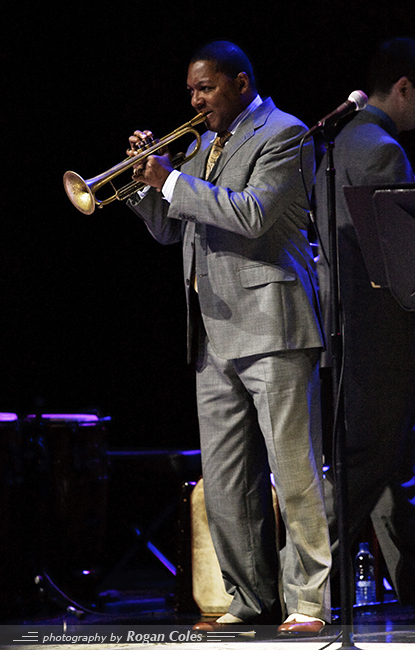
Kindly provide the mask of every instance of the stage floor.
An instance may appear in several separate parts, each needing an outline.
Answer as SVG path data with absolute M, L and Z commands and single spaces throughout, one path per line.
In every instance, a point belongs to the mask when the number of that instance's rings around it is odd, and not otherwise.
M 112 579 L 112 589 L 104 580 L 100 599 L 92 604 L 87 602 L 71 601 L 55 585 L 45 584 L 44 603 L 18 615 L 0 623 L 0 646 L 31 649 L 44 645 L 60 648 L 86 644 L 90 648 L 131 648 L 143 645 L 162 649 L 167 645 L 183 645 L 189 650 L 200 648 L 201 642 L 206 650 L 219 648 L 231 650 L 243 643 L 245 650 L 269 650 L 289 650 L 291 646 L 306 645 L 308 650 L 319 650 L 329 646 L 335 650 L 349 645 L 350 638 L 360 650 L 376 650 L 387 645 L 388 650 L 393 650 L 395 645 L 401 650 L 407 645 L 415 645 L 415 610 L 411 607 L 401 607 L 390 593 L 390 601 L 364 607 L 353 607 L 354 623 L 352 630 L 342 629 L 339 610 L 333 608 L 333 623 L 326 626 L 319 636 L 306 639 L 282 639 L 277 637 L 277 626 L 259 626 L 247 627 L 243 633 L 200 634 L 193 631 L 192 626 L 200 618 L 199 611 L 185 611 L 177 605 L 175 578 L 164 568 L 153 564 L 146 569 L 130 570 L 118 575 L 118 584 Z M 342 642 L 341 632 L 346 633 L 347 643 Z
M 40 573 L 43 581 L 34 584 L 32 568 L 25 567 L 25 578 L 18 588 L 10 584 L 16 595 L 14 606 L 10 608 L 11 598 L 6 588 L 0 592 L 0 647 L 31 648 L 46 645 L 52 648 L 87 644 L 91 648 L 125 648 L 150 645 L 156 648 L 168 645 L 183 645 L 190 650 L 203 644 L 208 649 L 225 648 L 229 650 L 243 643 L 247 650 L 252 646 L 257 650 L 289 650 L 290 646 L 304 644 L 310 650 L 350 647 L 350 635 L 361 650 L 374 650 L 387 644 L 388 649 L 415 644 L 415 608 L 400 606 L 392 592 L 383 595 L 385 602 L 353 609 L 354 625 L 352 631 L 342 629 L 339 608 L 333 607 L 333 622 L 317 637 L 299 640 L 277 638 L 277 626 L 257 626 L 247 629 L 245 634 L 200 635 L 195 634 L 191 627 L 200 619 L 200 613 L 191 596 L 191 570 L 183 571 L 187 576 L 185 581 L 176 577 L 177 567 L 191 563 L 187 546 L 174 567 L 164 556 L 174 556 L 179 489 L 182 485 L 183 475 L 195 481 L 200 472 L 200 462 L 197 456 L 178 456 L 180 461 L 186 460 L 184 470 L 177 460 L 173 463 L 170 454 L 153 456 L 130 453 L 112 458 L 113 490 L 111 494 L 107 558 L 98 575 L 93 576 L 93 571 L 78 571 L 74 584 L 64 584 L 69 572 L 57 550 L 51 546 L 52 559 L 61 572 L 62 578 Z M 348 638 L 346 644 L 341 638 L 342 631 Z M 174 476 L 167 480 L 169 468 Z M 162 469 L 163 483 L 158 479 Z

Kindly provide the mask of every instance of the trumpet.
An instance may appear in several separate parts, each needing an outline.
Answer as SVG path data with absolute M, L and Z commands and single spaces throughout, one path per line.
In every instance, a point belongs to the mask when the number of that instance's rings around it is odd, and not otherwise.
M 163 138 L 138 149 L 135 155 L 125 159 L 105 172 L 85 181 L 78 173 L 68 170 L 63 177 L 64 188 L 69 199 L 78 210 L 87 215 L 92 214 L 96 207 L 100 208 L 116 200 L 124 200 L 146 185 L 140 181 L 133 181 L 117 190 L 112 183 L 113 179 L 137 163 L 185 135 L 193 133 L 197 139 L 193 148 L 186 156 L 182 154 L 172 161 L 176 168 L 194 157 L 201 147 L 201 137 L 195 127 L 204 121 L 208 115 L 200 113 L 192 119 Z M 95 195 L 106 183 L 110 183 L 114 190 L 114 194 L 107 198 L 100 200 Z

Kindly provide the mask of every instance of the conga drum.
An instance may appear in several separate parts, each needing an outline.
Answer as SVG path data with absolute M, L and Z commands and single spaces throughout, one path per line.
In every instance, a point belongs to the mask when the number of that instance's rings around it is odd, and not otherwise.
M 232 599 L 225 589 L 219 564 L 210 533 L 205 505 L 203 486 L 203 477 L 196 484 L 191 493 L 190 500 L 191 544 L 191 565 L 193 598 L 203 616 L 212 616 L 217 617 L 227 612 Z M 271 488 L 274 512 L 276 520 L 276 527 L 278 538 L 278 544 L 281 548 L 282 534 L 282 524 L 278 501 L 274 485 L 271 482 Z
M 34 492 L 37 496 L 36 513 L 36 531 L 38 535 L 38 570 L 45 570 L 69 583 L 76 577 L 96 572 L 103 560 L 107 515 L 108 465 L 106 430 L 110 418 L 100 418 L 93 414 L 43 414 L 28 416 L 25 420 L 26 461 L 32 481 Z
M 30 552 L 28 542 L 28 522 L 27 518 L 26 485 L 24 473 L 23 439 L 18 416 L 14 413 L 0 412 L 0 569 L 0 619 L 19 610 L 33 593 L 33 582 Z

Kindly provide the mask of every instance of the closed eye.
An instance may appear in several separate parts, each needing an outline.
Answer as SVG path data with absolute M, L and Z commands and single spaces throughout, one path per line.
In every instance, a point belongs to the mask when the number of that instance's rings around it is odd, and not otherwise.
M 206 93 L 210 92 L 215 88 L 208 86 L 202 86 L 200 87 L 195 89 L 188 87 L 187 89 L 190 95 L 193 95 L 195 91 L 195 90 L 201 92 Z

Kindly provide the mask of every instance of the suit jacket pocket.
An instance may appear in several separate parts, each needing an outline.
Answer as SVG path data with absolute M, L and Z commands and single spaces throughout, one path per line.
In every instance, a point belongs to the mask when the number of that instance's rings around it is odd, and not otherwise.
M 291 282 L 296 280 L 297 278 L 291 267 L 286 267 L 269 264 L 258 264 L 242 268 L 239 271 L 242 286 L 246 288 L 251 288 L 275 282 Z

